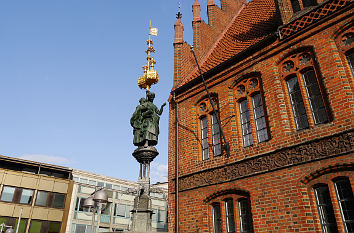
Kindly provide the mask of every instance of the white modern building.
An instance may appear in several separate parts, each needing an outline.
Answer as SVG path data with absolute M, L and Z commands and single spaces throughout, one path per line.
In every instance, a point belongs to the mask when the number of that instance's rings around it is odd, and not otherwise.
M 108 203 L 102 211 L 101 214 L 99 232 L 128 231 L 131 224 L 131 210 L 133 209 L 134 201 L 134 195 L 128 191 L 137 189 L 137 183 L 87 172 L 73 169 L 72 173 L 74 184 L 67 224 L 66 233 L 91 233 L 91 225 L 92 215 L 84 210 L 83 205 L 84 200 L 96 190 L 103 187 L 108 194 Z M 152 208 L 154 213 L 152 219 L 152 226 L 154 231 L 167 231 L 167 194 L 168 192 L 167 183 L 160 183 L 151 186 L 153 191 L 151 194 L 152 200 Z M 97 215 L 96 218 L 95 216 L 96 222 L 97 225 Z

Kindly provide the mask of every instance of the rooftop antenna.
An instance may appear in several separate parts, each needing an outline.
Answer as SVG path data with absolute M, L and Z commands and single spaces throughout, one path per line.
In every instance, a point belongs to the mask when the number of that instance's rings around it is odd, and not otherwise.
M 178 9 L 177 18 L 181 18 L 182 14 L 181 13 L 181 2 L 182 1 L 178 0 Z

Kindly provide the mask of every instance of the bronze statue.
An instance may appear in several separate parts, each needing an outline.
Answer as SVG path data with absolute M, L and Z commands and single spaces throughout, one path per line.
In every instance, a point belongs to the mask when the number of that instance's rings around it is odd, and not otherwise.
M 153 92 L 147 91 L 146 96 L 148 97 L 139 99 L 140 104 L 137 107 L 130 120 L 131 125 L 133 128 L 134 139 L 133 140 L 133 144 L 140 147 L 154 146 L 158 143 L 159 125 L 160 116 L 163 112 L 163 108 L 166 104 L 165 102 L 159 110 L 153 102 L 155 95 Z

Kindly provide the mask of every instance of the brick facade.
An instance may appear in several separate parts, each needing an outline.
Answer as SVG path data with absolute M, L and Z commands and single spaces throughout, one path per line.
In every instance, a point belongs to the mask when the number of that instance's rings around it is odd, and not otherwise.
M 180 38 L 175 41 L 175 60 L 174 87 L 170 98 L 169 129 L 169 232 L 212 232 L 215 227 L 213 216 L 215 202 L 220 204 L 221 232 L 226 232 L 227 218 L 225 200 L 233 199 L 234 209 L 235 232 L 241 232 L 242 213 L 239 200 L 246 200 L 249 205 L 251 232 L 322 232 L 314 188 L 321 183 L 328 186 L 338 232 L 345 232 L 341 209 L 337 200 L 334 182 L 337 177 L 348 177 L 353 191 L 354 102 L 353 93 L 354 84 L 353 71 L 347 54 L 353 53 L 353 3 L 349 0 L 337 0 L 317 1 L 316 5 L 307 7 L 300 1 L 301 11 L 293 13 L 291 1 L 253 0 L 246 4 L 242 1 L 224 0 L 221 9 L 212 2 L 208 1 L 209 18 L 209 25 L 199 20 L 193 22 L 194 34 L 194 43 L 198 43 L 196 54 L 209 90 L 216 103 L 215 107 L 220 116 L 221 125 L 226 139 L 230 146 L 230 157 L 224 150 L 220 156 L 214 156 L 215 152 L 211 114 L 215 111 L 209 106 L 200 105 L 208 98 L 189 45 Z M 302 96 L 302 111 L 298 105 L 294 106 L 290 97 L 289 80 L 295 77 L 298 83 L 298 94 Z M 314 76 L 317 96 L 318 114 L 314 111 L 314 99 L 310 98 L 308 81 L 301 77 L 307 72 Z M 258 94 L 260 102 L 261 118 L 254 111 L 254 99 Z M 267 140 L 260 139 L 259 123 L 265 121 L 263 132 Z M 215 14 L 225 15 L 225 24 L 218 23 Z M 202 130 L 201 118 L 207 116 L 206 132 Z M 245 113 L 239 106 L 244 99 L 249 112 Z M 252 145 L 244 146 L 247 132 Z M 245 124 L 249 124 L 249 131 L 241 129 Z M 202 155 L 208 150 L 208 160 Z M 248 113 L 247 122 L 241 117 Z M 178 27 L 183 27 L 180 17 Z M 300 120 L 307 118 L 307 125 Z M 297 117 L 294 108 L 301 114 Z M 220 134 L 218 139 L 225 143 Z M 207 140 L 208 146 L 201 145 Z M 209 30 L 212 36 L 207 37 Z

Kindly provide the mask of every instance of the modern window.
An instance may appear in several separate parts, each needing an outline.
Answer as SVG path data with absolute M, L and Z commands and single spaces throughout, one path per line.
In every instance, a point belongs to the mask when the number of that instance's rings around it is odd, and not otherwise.
M 132 209 L 133 211 L 133 207 L 132 205 L 116 203 L 114 207 L 114 215 L 115 217 L 130 218 L 131 212 Z
M 255 142 L 255 137 L 258 144 L 269 140 L 270 137 L 269 134 L 264 101 L 262 94 L 263 93 L 260 81 L 260 74 L 250 74 L 248 78 L 246 77 L 237 83 L 234 93 L 238 107 L 238 115 L 241 135 L 243 147 L 253 146 Z
M 197 109 L 198 109 L 199 124 L 200 132 L 201 158 L 203 160 L 209 160 L 211 152 L 214 157 L 222 155 L 222 147 L 220 135 L 220 119 L 217 101 L 217 99 L 214 95 L 210 100 L 206 98 L 198 103 Z
M 19 203 L 22 204 L 31 204 L 32 202 L 34 191 L 29 189 L 22 189 L 22 191 L 20 201 Z
M 321 225 L 322 231 L 326 233 L 337 233 L 338 231 L 337 225 L 336 221 L 329 191 L 328 185 L 324 184 L 322 184 L 314 188 L 315 196 Z
M 222 232 L 221 219 L 221 212 L 220 203 L 215 203 L 212 205 L 212 209 L 213 225 L 213 233 L 220 233 Z
M 65 194 L 55 193 L 53 193 L 54 197 L 54 201 L 53 206 L 55 208 L 64 208 L 65 202 Z
M 349 179 L 346 177 L 342 177 L 340 178 L 335 180 L 334 183 L 335 188 L 336 192 L 336 196 L 338 201 L 341 213 L 343 224 L 346 231 L 347 232 L 354 232 L 354 198 L 353 193 Z
M 0 200 L 3 201 L 8 202 L 12 202 L 14 196 L 15 190 L 15 188 L 14 187 L 4 186 L 2 192 Z
M 202 116 L 200 120 L 201 135 L 201 139 L 202 155 L 202 160 L 206 160 L 209 159 L 209 150 L 208 137 L 207 118 L 206 116 Z
M 30 224 L 29 233 L 59 233 L 61 225 L 60 222 L 41 221 L 36 220 L 32 220 Z
M 17 218 L 9 217 L 0 216 L 0 225 L 3 224 L 7 225 L 8 226 L 12 226 L 13 229 L 16 229 L 18 223 L 18 219 Z M 20 221 L 18 233 L 23 233 L 25 232 L 28 220 L 23 218 L 22 217 Z M 5 230 L 2 231 L 5 232 Z
M 245 198 L 241 198 L 238 202 L 239 208 L 239 213 L 240 231 L 242 233 L 248 233 L 252 232 L 252 224 L 250 208 L 249 200 Z
M 47 202 L 49 193 L 44 191 L 38 191 L 37 194 L 37 196 L 36 200 L 35 205 L 40 206 L 47 206 Z
M 232 198 L 225 200 L 225 211 L 226 217 L 225 215 L 226 221 L 226 232 L 229 233 L 235 233 L 235 226 L 234 209 L 234 205 L 233 200 Z
M 295 54 L 284 60 L 281 65 L 281 70 L 282 76 L 285 80 L 294 121 L 295 127 L 298 131 L 304 129 L 329 122 L 329 111 L 325 101 L 324 94 L 321 88 L 318 72 L 315 68 L 314 60 L 312 52 L 300 52 L 302 53 Z
M 75 211 L 80 212 L 82 212 L 84 210 L 83 203 L 84 205 L 85 198 L 79 197 L 77 197 L 75 208 Z
M 33 195 L 34 191 L 30 189 L 26 189 L 17 187 L 4 186 L 2 191 L 0 200 L 6 202 L 18 203 L 23 204 L 28 204 L 28 205 L 32 203 Z
M 37 197 L 35 203 L 36 206 L 42 206 L 52 208 L 56 208 L 63 209 L 65 205 L 65 199 L 66 195 L 64 194 L 58 193 L 54 193 L 43 191 L 38 191 L 37 193 Z

